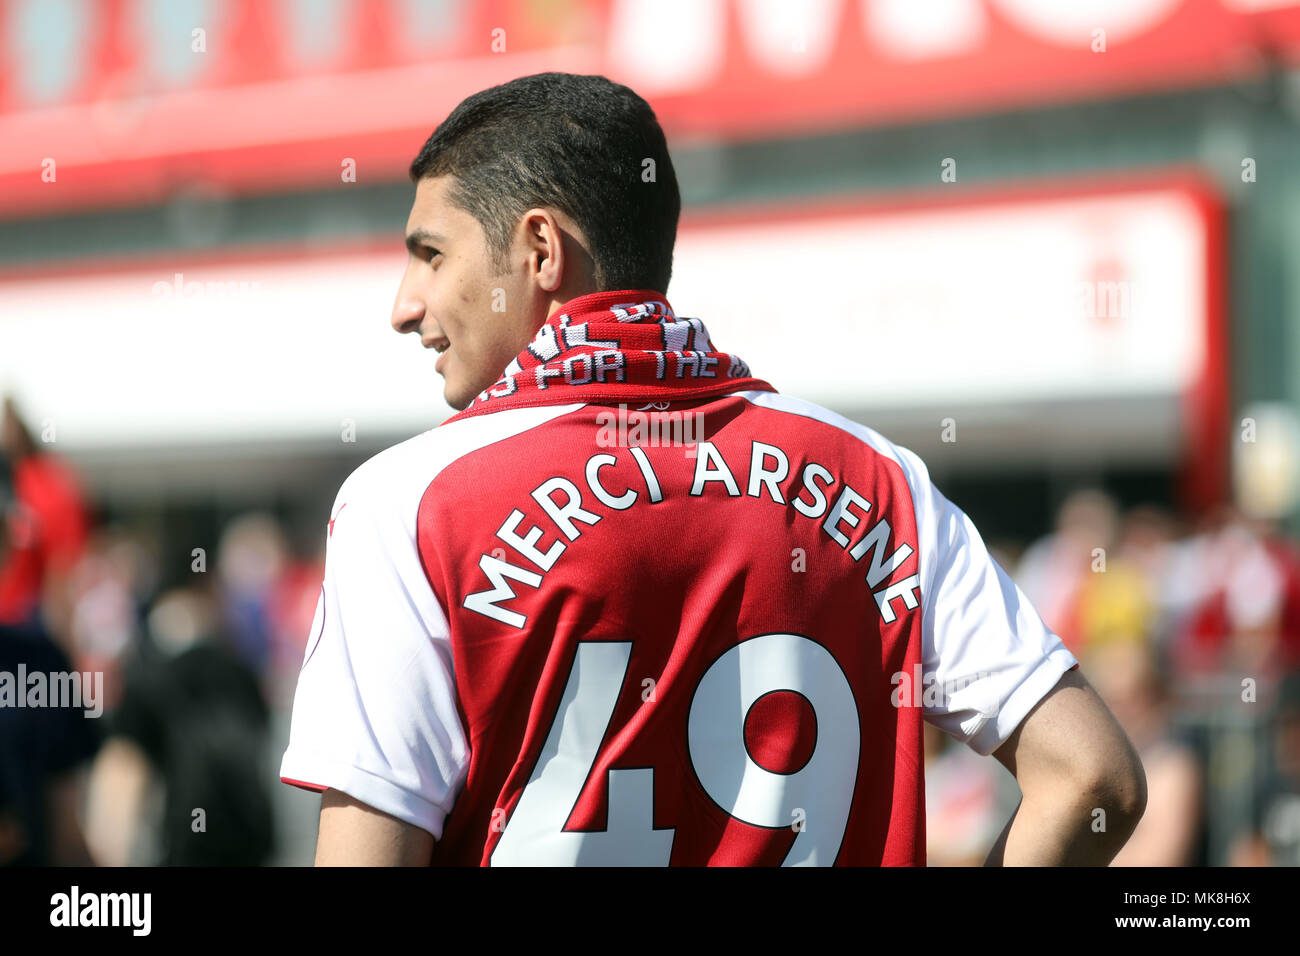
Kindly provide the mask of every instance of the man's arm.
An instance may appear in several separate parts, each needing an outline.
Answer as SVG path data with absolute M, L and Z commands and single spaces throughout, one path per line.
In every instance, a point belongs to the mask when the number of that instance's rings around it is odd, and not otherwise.
M 435 843 L 434 837 L 427 831 L 374 809 L 337 790 L 323 790 L 315 866 L 426 866 L 430 863 Z
M 985 865 L 1108 865 L 1130 837 L 1146 807 L 1147 791 L 1145 774 L 1139 758 L 1117 720 L 1078 669 L 1067 671 L 993 755 L 1016 777 L 1023 799 L 993 847 Z
M 467 772 L 469 749 L 459 711 L 448 620 L 423 568 L 417 545 L 419 504 L 428 482 L 426 471 L 431 447 L 424 436 L 385 450 L 358 468 L 341 486 L 328 527 L 324 579 L 294 696 L 289 741 L 280 766 L 281 781 L 322 794 L 316 863 L 322 864 L 427 864 Z

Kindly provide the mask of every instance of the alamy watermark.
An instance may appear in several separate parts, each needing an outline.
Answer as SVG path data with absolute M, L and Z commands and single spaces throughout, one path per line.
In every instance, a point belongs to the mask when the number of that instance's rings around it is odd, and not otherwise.
M 251 297 L 261 293 L 261 283 L 257 281 L 208 281 L 186 280 L 184 274 L 179 272 L 174 274 L 172 282 L 158 281 L 151 286 L 151 294 L 166 298 L 190 298 L 203 297 L 228 298 Z
M 894 672 L 891 679 L 892 686 L 891 703 L 896 708 L 914 707 L 943 711 L 950 711 L 959 703 L 958 709 L 974 711 L 983 717 L 995 717 L 998 709 L 986 684 L 993 675 L 987 672 L 979 672 L 941 681 L 934 672 L 924 673 L 919 662 L 909 671 Z M 967 691 L 960 702 L 954 700 L 962 691 Z
M 25 664 L 19 663 L 16 672 L 0 670 L 0 708 L 71 708 L 84 709 L 86 718 L 100 718 L 103 712 L 103 673 L 99 671 L 76 672 L 56 672 L 28 671 Z
M 148 892 L 82 892 L 80 886 L 73 884 L 68 892 L 54 893 L 50 899 L 51 910 L 49 919 L 51 927 L 119 927 L 131 929 L 134 936 L 149 936 L 151 931 L 152 894 Z
M 650 447 L 673 446 L 686 448 L 686 457 L 695 457 L 697 444 L 704 436 L 704 413 L 694 411 L 670 410 L 670 402 L 652 402 L 637 409 L 631 409 L 626 405 L 620 404 L 616 410 L 601 410 L 596 417 L 598 426 L 597 443 L 600 447 Z

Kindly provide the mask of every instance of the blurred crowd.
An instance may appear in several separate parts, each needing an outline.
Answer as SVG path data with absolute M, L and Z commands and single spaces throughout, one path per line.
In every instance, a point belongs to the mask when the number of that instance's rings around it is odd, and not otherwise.
M 0 707 L 0 864 L 265 864 L 277 858 L 276 794 L 279 740 L 320 591 L 324 553 L 296 554 L 279 519 L 265 512 L 237 515 L 222 526 L 210 557 L 204 542 L 165 542 L 136 526 L 95 520 L 74 472 L 30 432 L 8 402 L 0 413 L 0 671 L 102 673 L 102 719 L 72 708 Z M 1225 508 L 1191 527 L 1160 506 L 1123 509 L 1103 491 L 1085 488 L 1067 498 L 1050 533 L 1026 546 L 991 542 L 990 550 L 1075 655 L 1140 752 L 1148 777 L 1148 811 L 1115 865 L 1300 865 L 1300 550 L 1274 525 Z M 927 854 L 932 865 L 980 864 L 1019 797 L 1014 780 L 996 761 L 982 757 L 926 724 Z
M 225 524 L 209 556 L 207 542 L 184 542 L 184 551 L 137 526 L 95 521 L 75 473 L 31 433 L 8 401 L 0 417 L 0 672 L 102 674 L 102 717 L 86 717 L 86 708 L 0 706 L 0 864 L 193 865 L 260 865 L 275 859 L 278 743 L 273 741 L 273 717 L 288 710 L 323 577 L 323 554 L 297 557 L 279 520 L 266 513 L 243 514 Z
M 1054 530 L 1020 550 L 1009 544 L 992 545 L 991 552 L 1080 662 L 1082 670 L 1126 730 L 1142 758 L 1148 781 L 1148 809 L 1133 836 L 1114 862 L 1117 866 L 1300 865 L 1300 551 L 1274 522 L 1252 518 L 1226 507 L 1191 526 L 1166 509 L 1149 505 L 1124 510 L 1102 490 L 1082 489 L 1069 496 L 1059 510 Z M 999 766 L 927 727 L 928 850 L 932 865 L 980 863 L 1019 799 L 1014 780 Z

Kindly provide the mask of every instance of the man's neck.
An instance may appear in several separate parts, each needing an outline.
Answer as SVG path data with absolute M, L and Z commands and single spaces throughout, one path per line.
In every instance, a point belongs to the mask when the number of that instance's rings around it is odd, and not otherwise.
M 577 290 L 568 290 L 554 294 L 548 306 L 546 319 L 548 320 L 553 316 L 567 303 L 575 299 L 598 291 L 592 286 Z

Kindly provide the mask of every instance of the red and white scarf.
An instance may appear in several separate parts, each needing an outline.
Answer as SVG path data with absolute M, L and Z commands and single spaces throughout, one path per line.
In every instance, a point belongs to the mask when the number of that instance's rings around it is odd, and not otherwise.
M 705 398 L 743 390 L 777 391 L 768 383 L 750 376 L 748 365 L 736 355 L 715 350 L 704 324 L 696 318 L 678 318 L 662 293 L 646 290 L 616 290 L 589 294 L 568 301 L 541 326 L 530 344 L 511 361 L 498 383 L 477 395 L 470 405 L 447 422 L 507 408 L 578 402 L 623 403 Z

